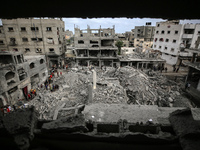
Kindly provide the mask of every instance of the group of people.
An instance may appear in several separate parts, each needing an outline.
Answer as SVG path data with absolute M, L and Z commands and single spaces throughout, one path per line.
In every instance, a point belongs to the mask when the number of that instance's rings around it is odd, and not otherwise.
M 10 113 L 11 111 L 15 110 L 16 110 L 15 104 L 14 106 L 13 104 L 13 110 L 12 109 L 12 107 L 10 105 L 6 105 L 8 106 L 1 107 L 1 111 L 4 117 L 4 115 Z
M 173 72 L 177 72 L 176 73 L 178 72 L 180 67 L 178 66 L 176 69 L 176 65 L 173 65 Z
M 29 94 L 28 92 L 28 96 L 27 94 L 28 97 L 28 100 L 30 100 L 34 98 L 37 94 L 36 93 L 36 89 L 31 89 Z
M 157 66 L 159 67 L 153 66 L 153 70 L 156 71 L 160 71 L 162 74 L 162 72 L 164 69 L 166 73 L 168 70 L 168 68 L 163 66 Z

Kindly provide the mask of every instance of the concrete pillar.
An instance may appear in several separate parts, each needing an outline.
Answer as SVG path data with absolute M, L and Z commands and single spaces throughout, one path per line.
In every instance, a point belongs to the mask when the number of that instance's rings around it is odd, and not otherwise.
M 141 68 L 143 68 L 144 63 L 143 62 Z
M 93 71 L 93 88 L 95 91 L 96 87 L 96 71 L 95 70 L 91 70 Z
M 139 69 L 139 62 L 137 62 L 137 69 Z
M 91 103 L 92 103 L 93 96 L 93 92 L 92 85 L 90 82 L 88 85 L 88 92 L 89 90 L 88 98 L 88 102 Z
M 113 59 L 112 61 L 112 68 L 113 66 Z
M 199 79 L 197 87 L 197 90 L 200 91 L 200 79 Z
M 90 63 L 90 61 L 88 59 L 87 64 L 88 68 L 90 64 L 89 61 Z
M 101 60 L 99 60 L 99 66 L 101 69 Z

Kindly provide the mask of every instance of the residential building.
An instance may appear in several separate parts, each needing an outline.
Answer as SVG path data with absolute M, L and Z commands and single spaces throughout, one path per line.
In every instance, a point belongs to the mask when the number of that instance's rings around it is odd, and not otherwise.
M 134 47 L 134 29 L 131 29 L 133 30 L 129 32 L 125 32 L 125 36 L 126 38 L 129 42 L 128 48 L 129 47 Z
M 0 35 L 0 41 L 5 45 L 0 45 L 0 49 L 2 50 L 15 51 L 19 51 L 23 53 L 23 54 L 27 56 L 38 55 L 45 55 L 49 66 L 51 66 L 54 64 L 60 64 L 60 65 L 64 64 L 65 43 L 63 42 L 65 38 L 63 33 L 65 30 L 64 22 L 62 20 L 58 19 L 44 19 L 38 18 L 40 19 L 27 18 L 29 19 L 2 19 L 2 21 L 3 27 L 0 27 L 1 32 Z
M 0 78 L 1 76 L 0 85 L 0 106 L 4 106 L 8 104 L 12 105 L 18 102 L 18 100 L 22 99 L 26 99 L 28 92 L 30 92 L 30 89 L 35 88 L 33 89 L 37 88 L 39 83 L 43 83 L 45 79 L 46 79 L 48 75 L 46 63 L 44 55 L 31 57 L 31 59 L 27 59 L 22 53 L 23 52 L 12 52 L 6 51 L 0 53 Z
M 186 48 L 190 48 L 194 47 L 200 33 L 200 24 L 179 24 L 179 20 L 171 20 L 173 21 L 160 22 L 156 23 L 156 27 L 153 45 L 153 49 L 158 50 L 162 52 L 162 58 L 166 60 L 167 63 L 173 65 L 178 63 L 180 65 L 183 59 L 191 59 L 192 55 L 192 53 L 183 50 Z
M 147 25 L 145 26 L 135 26 L 134 33 L 134 46 L 136 47 L 147 48 L 151 48 L 153 44 L 154 34 L 155 28 L 156 27 Z
M 91 29 L 88 25 L 87 29 L 82 30 L 81 31 L 79 27 L 74 27 L 75 32 L 74 39 L 75 48 L 76 60 L 77 65 L 81 65 L 86 66 L 92 65 L 100 67 L 103 66 L 108 66 L 112 67 L 117 65 L 117 48 L 114 43 L 115 39 L 115 30 L 113 25 L 113 28 L 107 28 L 105 29 L 100 27 L 99 29 Z

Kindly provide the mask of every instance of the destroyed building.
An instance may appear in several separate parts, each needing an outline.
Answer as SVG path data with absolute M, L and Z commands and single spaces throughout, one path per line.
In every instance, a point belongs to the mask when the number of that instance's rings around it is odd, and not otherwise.
M 0 50 L 3 51 L 19 51 L 23 53 L 23 54 L 27 56 L 36 55 L 45 55 L 49 66 L 51 66 L 55 64 L 58 65 L 63 65 L 64 63 L 64 53 L 66 49 L 64 41 L 65 39 L 64 34 L 63 34 L 65 30 L 64 21 L 63 21 L 59 19 L 41 19 L 31 18 L 25 19 L 20 18 L 16 19 L 2 19 L 2 24 L 4 25 L 0 27 Z
M 199 36 L 200 26 L 200 24 L 181 24 L 180 25 L 179 20 L 172 20 L 170 21 L 162 22 L 158 22 L 156 23 L 156 27 L 154 39 L 153 44 L 153 49 L 162 52 L 162 58 L 165 59 L 168 64 L 172 65 L 176 64 L 180 65 L 182 61 L 183 60 L 187 60 L 192 58 L 192 53 L 189 52 L 184 50 L 190 48 L 195 48 L 195 43 L 197 40 Z
M 78 65 L 87 66 L 92 65 L 100 67 L 103 66 L 109 66 L 111 67 L 116 66 L 117 62 L 117 48 L 114 43 L 115 37 L 115 31 L 114 27 L 105 29 L 100 27 L 99 29 L 91 29 L 90 29 L 89 25 L 88 28 L 84 30 L 80 30 L 80 28 L 76 27 L 74 28 L 75 32 L 74 39 L 76 58 L 76 62 Z
M 8 104 L 13 105 L 18 102 L 18 100 L 26 99 L 28 92 L 32 88 L 36 88 L 38 83 L 44 81 L 48 75 L 45 58 L 44 56 L 39 56 L 31 57 L 31 59 L 24 57 L 24 55 L 20 52 L 1 52 L 0 55 L 0 67 L 1 69 L 0 74 L 1 78 L 0 91 L 0 106 L 4 106 Z

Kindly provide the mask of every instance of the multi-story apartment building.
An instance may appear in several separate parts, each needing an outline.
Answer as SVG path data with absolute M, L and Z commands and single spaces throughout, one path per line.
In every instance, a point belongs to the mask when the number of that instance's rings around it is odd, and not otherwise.
M 162 58 L 166 60 L 167 63 L 173 65 L 173 64 L 177 64 L 178 60 L 179 57 L 180 59 L 181 60 L 191 58 L 192 54 L 184 51 L 185 48 L 189 48 L 194 47 L 198 37 L 200 33 L 200 24 L 179 24 L 179 21 L 177 20 L 171 20 L 173 21 L 160 22 L 156 23 L 156 27 L 153 45 L 153 49 L 158 50 L 162 52 Z M 179 65 L 181 62 L 180 60 Z
M 134 33 L 134 46 L 137 47 L 146 48 L 150 48 L 153 44 L 154 35 L 155 27 L 153 26 L 135 26 Z
M 117 48 L 114 43 L 115 39 L 115 31 L 114 27 L 112 28 L 102 29 L 101 27 L 98 29 L 91 29 L 88 25 L 88 28 L 84 30 L 81 30 L 77 27 L 75 27 L 75 34 L 74 39 L 76 58 L 76 62 L 78 65 L 82 65 L 87 66 L 92 65 L 101 67 L 102 65 L 105 66 L 110 66 L 112 67 L 117 65 Z
M 0 106 L 3 106 L 8 104 L 11 105 L 15 104 L 19 99 L 26 99 L 27 94 L 30 90 L 32 88 L 37 88 L 37 84 L 45 82 L 44 81 L 48 75 L 46 63 L 44 55 L 38 56 L 32 56 L 31 58 L 27 58 L 21 53 L 23 52 L 10 52 L 6 51 L 0 53 L 0 78 L 1 76 L 0 85 Z
M 58 19 L 37 19 L 30 18 L 26 19 L 2 19 L 2 23 L 3 25 L 0 29 L 0 50 L 19 51 L 23 53 L 23 54 L 28 56 L 31 55 L 45 55 L 48 63 L 50 67 L 54 64 L 60 64 L 60 65 L 64 64 L 64 54 L 65 50 L 64 46 L 64 42 L 63 42 L 65 38 L 63 33 L 65 30 L 64 22 L 62 20 Z
M 123 47 L 128 47 L 129 46 L 129 42 L 128 37 L 125 37 L 127 36 L 123 33 L 114 34 L 116 35 L 116 38 L 115 43 L 119 40 L 123 42 Z

